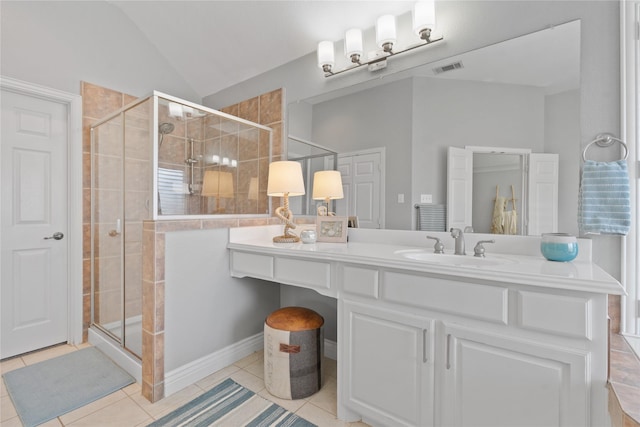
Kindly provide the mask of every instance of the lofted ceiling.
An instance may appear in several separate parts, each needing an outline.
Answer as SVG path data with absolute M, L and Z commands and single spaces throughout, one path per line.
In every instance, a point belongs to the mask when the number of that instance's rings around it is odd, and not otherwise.
M 217 1 L 109 1 L 119 8 L 139 29 L 196 92 L 203 97 L 253 77 L 315 51 L 320 40 L 342 40 L 346 30 L 353 27 L 368 28 L 373 26 L 378 16 L 388 13 L 400 15 L 411 10 L 415 1 L 349 1 L 303 0 L 273 1 L 268 0 L 248 1 L 235 0 Z

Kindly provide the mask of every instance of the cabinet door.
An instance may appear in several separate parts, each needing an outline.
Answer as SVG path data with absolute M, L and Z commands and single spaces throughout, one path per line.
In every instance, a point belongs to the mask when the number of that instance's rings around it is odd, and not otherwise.
M 346 357 L 344 381 L 343 385 L 348 407 L 359 414 L 366 420 L 376 425 L 403 426 L 428 426 L 433 424 L 433 392 L 432 321 L 378 309 L 363 305 L 345 302 L 344 306 Z
M 446 325 L 439 329 L 437 343 L 442 363 L 438 367 L 437 421 L 439 425 L 454 426 L 489 426 L 493 427 L 542 426 L 589 426 L 588 353 L 495 335 L 491 335 L 468 329 Z

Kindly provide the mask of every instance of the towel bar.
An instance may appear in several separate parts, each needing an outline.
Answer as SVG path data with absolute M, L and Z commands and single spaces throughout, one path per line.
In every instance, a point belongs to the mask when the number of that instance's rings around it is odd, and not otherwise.
M 586 161 L 586 155 L 587 151 L 594 143 L 600 147 L 607 147 L 611 146 L 615 142 L 620 143 L 624 150 L 624 155 L 622 160 L 626 160 L 629 152 L 626 143 L 610 134 L 604 133 L 606 134 L 601 134 L 597 135 L 595 139 L 588 144 L 585 148 L 582 154 L 583 161 Z

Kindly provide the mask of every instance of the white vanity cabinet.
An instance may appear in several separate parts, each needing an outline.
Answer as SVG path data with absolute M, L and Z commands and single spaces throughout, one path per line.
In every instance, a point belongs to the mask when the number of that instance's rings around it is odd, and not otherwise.
M 437 425 L 456 427 L 486 426 L 499 427 L 538 426 L 589 426 L 589 384 L 591 375 L 589 371 L 589 352 L 538 343 L 534 341 L 485 333 L 481 331 L 444 323 L 438 325 L 437 345 L 441 353 L 443 362 L 438 371 L 436 402 Z
M 375 425 L 398 426 L 433 426 L 433 395 L 434 387 L 433 334 L 434 323 L 430 320 L 381 309 L 347 300 L 342 303 L 344 316 L 343 329 L 345 348 L 341 349 L 345 376 L 339 380 L 343 386 L 343 398 L 348 407 Z
M 625 293 L 619 283 L 587 258 L 569 263 L 553 263 L 536 254 L 540 243 L 534 238 L 518 238 L 514 249 L 525 244 L 522 255 L 508 253 L 511 263 L 448 265 L 445 257 L 442 263 L 409 261 L 400 254 L 417 249 L 411 245 L 413 233 L 350 230 L 349 244 L 327 244 L 276 246 L 267 239 L 250 237 L 248 232 L 240 229 L 236 241 L 230 241 L 231 273 L 234 277 L 254 277 L 311 289 L 337 299 L 338 343 L 338 418 L 347 421 L 363 420 L 374 426 L 462 427 L 479 426 L 530 426 L 599 427 L 607 424 L 607 295 Z M 582 242 L 581 254 L 589 253 L 588 242 Z M 415 232 L 421 243 L 425 235 Z

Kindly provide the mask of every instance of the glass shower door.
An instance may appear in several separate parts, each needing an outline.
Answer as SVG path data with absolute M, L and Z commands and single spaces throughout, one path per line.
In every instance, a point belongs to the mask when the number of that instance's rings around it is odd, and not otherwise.
M 92 323 L 121 343 L 123 335 L 123 235 L 122 231 L 124 214 L 123 197 L 123 127 L 122 116 L 119 115 L 93 129 L 92 150 L 92 219 L 91 223 L 92 231 L 91 253 L 92 271 Z

